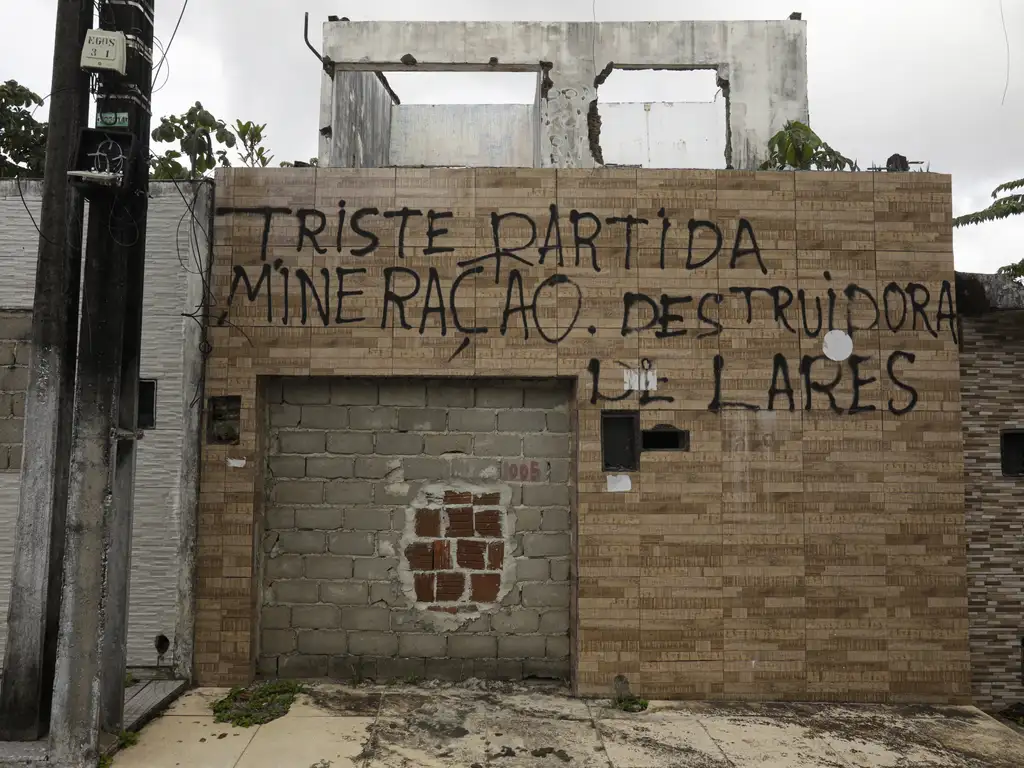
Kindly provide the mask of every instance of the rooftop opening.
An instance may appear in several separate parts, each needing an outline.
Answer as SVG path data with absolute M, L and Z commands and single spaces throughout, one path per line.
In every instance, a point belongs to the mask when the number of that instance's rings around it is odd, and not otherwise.
M 533 111 L 539 80 L 539 72 L 431 72 L 389 72 L 386 77 L 403 102 L 393 108 L 391 123 L 390 163 L 400 167 L 532 167 L 534 163 L 534 126 Z
M 385 73 L 391 86 L 404 104 L 531 104 L 535 103 L 538 81 L 538 72 L 480 72 L 390 71 Z
M 678 168 L 721 169 L 726 167 L 727 132 L 727 95 L 719 85 L 715 69 L 689 70 L 639 70 L 614 68 L 598 89 L 597 111 L 600 117 L 599 142 L 603 162 L 607 165 L 632 166 L 648 168 Z

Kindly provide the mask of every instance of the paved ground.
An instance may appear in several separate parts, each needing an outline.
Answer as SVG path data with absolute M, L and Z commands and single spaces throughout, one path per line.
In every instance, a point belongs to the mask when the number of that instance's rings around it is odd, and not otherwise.
M 469 768 L 1020 768 L 1024 765 L 1024 736 L 973 708 L 900 708 L 790 704 L 652 703 L 647 713 L 627 714 L 605 702 L 574 700 L 558 689 L 472 682 L 458 686 L 372 687 L 351 688 L 323 685 L 302 696 L 286 717 L 259 727 L 242 729 L 215 723 L 208 705 L 226 691 L 202 688 L 187 694 L 141 732 L 139 742 L 115 756 L 114 768 Z

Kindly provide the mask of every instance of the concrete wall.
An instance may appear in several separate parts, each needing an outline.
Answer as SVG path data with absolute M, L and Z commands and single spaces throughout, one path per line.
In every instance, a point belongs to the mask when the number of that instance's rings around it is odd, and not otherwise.
M 502 104 L 482 105 L 397 105 L 392 112 L 390 165 L 399 166 L 534 167 L 534 128 L 535 112 L 532 105 Z
M 1001 466 L 1001 432 L 1008 429 L 1024 429 L 1024 418 L 1020 405 L 1024 398 L 1024 322 L 1019 311 L 988 315 L 981 318 L 963 318 L 961 364 L 967 527 L 969 536 L 968 563 L 973 694 L 977 705 L 994 710 L 1024 700 L 1024 570 L 1024 515 L 1024 483 L 1020 477 L 1003 477 Z
M 260 442 L 265 439 L 258 381 L 261 376 L 462 377 L 470 379 L 575 378 L 577 559 L 574 681 L 583 695 L 608 696 L 620 674 L 644 697 L 894 701 L 965 701 L 970 695 L 963 475 L 958 349 L 954 334 L 951 179 L 936 174 L 790 173 L 631 170 L 451 169 L 241 169 L 219 172 L 213 289 L 230 322 L 211 328 L 208 394 L 238 398 L 238 442 L 204 446 L 196 666 L 202 683 L 242 684 L 254 673 L 259 580 L 251 571 L 264 495 Z M 677 450 L 640 451 L 629 471 L 605 470 L 602 450 L 627 447 L 602 425 L 607 410 L 624 411 L 646 431 L 666 424 L 689 434 Z M 357 222 L 379 240 L 369 251 L 346 217 L 340 248 L 333 202 L 342 197 L 350 210 L 376 206 L 382 213 Z M 835 363 L 823 355 L 828 328 L 852 333 L 853 355 Z M 288 209 L 265 221 L 244 209 L 270 202 Z M 313 245 L 301 224 L 327 224 Z M 500 222 L 499 244 L 516 249 L 494 252 L 492 221 Z M 649 222 L 635 225 L 627 252 L 626 218 Z M 303 210 L 323 200 L 322 219 Z
M 539 132 L 535 167 L 589 168 L 594 166 L 587 119 L 590 103 L 599 97 L 600 73 L 607 68 L 704 68 L 716 70 L 719 78 L 727 83 L 730 112 L 730 151 L 733 168 L 756 169 L 766 153 L 768 139 L 790 120 L 808 121 L 806 23 L 791 21 L 731 21 L 559 23 L 533 22 L 329 22 L 324 25 L 324 54 L 334 62 L 336 72 L 350 70 L 401 70 L 414 66 L 421 71 L 474 68 L 484 71 L 540 71 L 544 61 L 549 83 L 538 99 Z M 402 57 L 413 56 L 415 65 L 401 64 Z
M 570 386 L 562 384 L 500 382 L 485 384 L 454 380 L 377 382 L 327 378 L 297 379 L 270 384 L 269 497 L 266 508 L 259 669 L 266 676 L 368 678 L 384 681 L 413 677 L 470 678 L 569 677 L 570 534 Z
M 598 101 L 601 124 L 600 143 L 605 163 L 616 165 L 634 165 L 646 168 L 676 168 L 715 169 L 726 168 L 725 150 L 727 145 L 726 109 L 724 101 L 708 103 L 679 102 L 629 103 L 609 103 Z
M 333 79 L 325 76 L 322 88 L 321 127 L 330 126 L 332 135 L 325 138 L 321 132 L 319 162 L 321 166 L 360 168 L 383 167 L 392 164 L 389 156 L 392 104 L 392 97 L 374 72 L 335 72 Z
M 390 163 L 395 166 L 533 167 L 536 111 L 532 105 L 405 105 L 393 107 L 392 115 Z M 613 165 L 634 165 L 647 168 L 724 168 L 727 142 L 726 108 L 724 99 L 716 103 L 597 103 L 601 120 L 600 143 L 605 163 Z
M 129 612 L 128 664 L 155 665 L 154 638 L 161 633 L 174 642 L 179 605 L 178 590 L 182 514 L 195 514 L 182 508 L 183 466 L 183 424 L 193 399 L 198 407 L 202 373 L 198 343 L 185 350 L 184 339 L 196 322 L 181 313 L 195 311 L 197 304 L 188 300 L 189 281 L 202 285 L 210 217 L 210 189 L 203 186 L 193 221 L 181 193 L 191 198 L 189 187 L 165 183 L 153 183 L 149 210 L 141 378 L 157 380 L 156 427 L 146 432 L 138 447 Z M 39 222 L 40 190 L 38 183 L 22 183 L 20 192 L 15 182 L 1 181 L 0 186 L 0 263 L 4 264 L 6 278 L 0 285 L 0 308 L 31 311 L 38 235 L 25 206 Z M 10 548 L 18 509 L 19 473 L 0 473 L 0 543 L 0 583 L 0 616 L 6 617 L 13 553 Z M 6 621 L 0 622 L 0 650 L 6 638 Z M 184 484 L 187 488 L 197 482 L 193 460 L 193 474 Z M 19 360 L 28 350 L 20 349 Z

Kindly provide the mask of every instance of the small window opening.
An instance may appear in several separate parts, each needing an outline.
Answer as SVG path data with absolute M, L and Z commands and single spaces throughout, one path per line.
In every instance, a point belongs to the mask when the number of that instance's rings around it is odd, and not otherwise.
M 240 443 L 240 418 L 241 396 L 217 396 L 209 398 L 207 424 L 207 443 L 214 445 L 236 445 Z
M 157 382 L 153 380 L 140 380 L 138 388 L 137 415 L 137 428 L 140 430 L 155 429 L 155 417 L 157 386 Z
M 598 88 L 599 141 L 600 153 L 605 165 L 650 168 L 724 169 L 727 164 L 727 93 L 719 86 L 716 70 L 625 70 L 615 68 Z
M 608 471 L 617 471 L 630 472 L 639 470 L 639 413 L 630 411 L 603 411 L 601 429 L 603 470 Z
M 642 451 L 689 451 L 689 432 L 678 429 L 670 425 L 662 424 L 642 432 Z
M 1024 430 L 1003 431 L 1001 438 L 1001 453 L 1002 475 L 1015 477 L 1024 476 Z

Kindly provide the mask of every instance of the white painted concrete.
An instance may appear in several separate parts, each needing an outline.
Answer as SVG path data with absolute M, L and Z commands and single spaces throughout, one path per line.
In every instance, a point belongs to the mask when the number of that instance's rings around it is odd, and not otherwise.
M 406 105 L 392 109 L 390 151 L 390 164 L 399 167 L 434 166 L 498 167 L 533 167 L 535 107 L 531 104 Z M 724 100 L 704 103 L 609 103 L 599 101 L 599 112 L 602 120 L 600 142 L 606 164 L 638 166 L 648 168 L 724 169 L 727 130 Z
M 724 102 L 694 103 L 608 103 L 599 100 L 598 107 L 602 119 L 600 141 L 605 164 L 636 165 L 646 168 L 724 169 L 726 165 L 725 155 L 727 131 Z
M 474 70 L 539 71 L 549 63 L 550 87 L 538 102 L 539 139 L 534 162 L 539 167 L 592 167 L 596 164 L 589 148 L 586 116 L 588 104 L 599 95 L 594 79 L 607 66 L 629 69 L 713 68 L 721 80 L 729 82 L 730 150 L 734 168 L 754 169 L 764 156 L 768 139 L 790 119 L 808 120 L 805 21 L 780 21 L 543 23 L 539 22 L 329 22 L 324 25 L 324 54 L 334 60 L 336 70 L 408 70 L 400 59 L 408 54 L 415 58 L 418 71 L 461 69 Z
M 179 541 L 182 511 L 182 461 L 183 429 L 186 407 L 196 394 L 194 375 L 183 376 L 183 370 L 196 368 L 197 344 L 191 346 L 186 356 L 183 340 L 192 320 L 181 316 L 196 309 L 188 301 L 188 281 L 202 283 L 195 263 L 188 210 L 177 187 L 171 183 L 152 184 L 148 224 L 141 378 L 157 380 L 156 429 L 148 430 L 138 446 L 129 609 L 128 664 L 133 665 L 155 665 L 154 637 L 162 633 L 174 642 L 178 607 Z M 20 193 L 15 182 L 0 181 L 0 260 L 5 278 L 0 282 L 0 308 L 32 308 L 38 235 L 25 206 L 39 221 L 40 184 L 23 182 Z M 0 473 L 0 654 L 6 641 L 6 622 L 20 481 L 18 473 Z
M 533 167 L 533 135 L 534 105 L 510 104 L 473 104 L 469 105 L 397 105 L 392 112 L 390 155 L 390 165 L 400 166 Z

